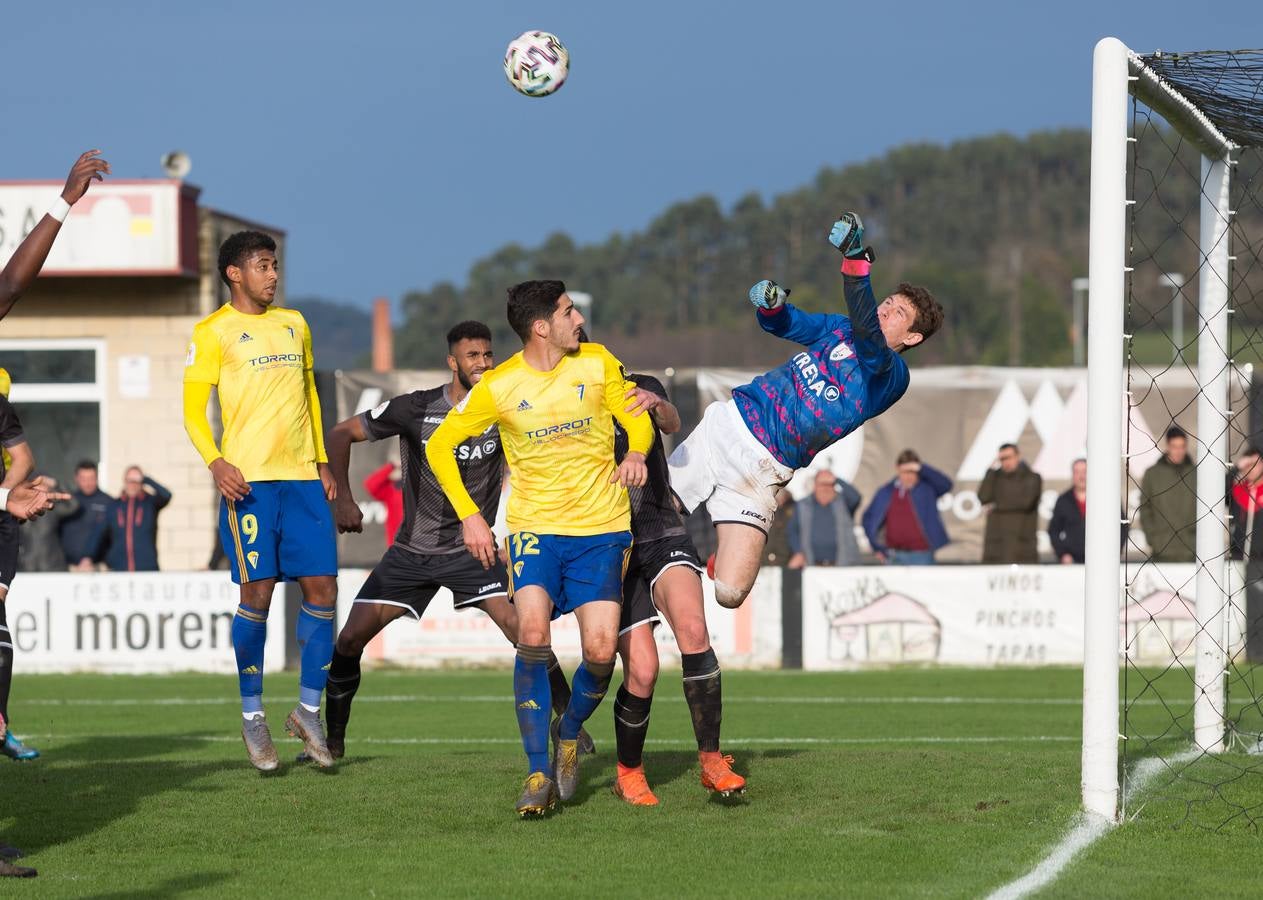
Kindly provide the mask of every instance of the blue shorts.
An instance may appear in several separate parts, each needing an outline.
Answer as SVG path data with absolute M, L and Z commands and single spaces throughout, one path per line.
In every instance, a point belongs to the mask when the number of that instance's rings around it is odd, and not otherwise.
M 251 481 L 251 492 L 239 502 L 221 498 L 220 537 L 231 566 L 232 580 L 240 584 L 275 578 L 292 582 L 299 577 L 337 575 L 337 557 L 334 525 L 321 480 Z
M 597 601 L 622 602 L 622 582 L 632 547 L 631 531 L 586 536 L 553 535 L 518 532 L 508 538 L 510 593 L 525 586 L 538 586 L 546 591 L 558 614 L 565 614 L 588 602 Z

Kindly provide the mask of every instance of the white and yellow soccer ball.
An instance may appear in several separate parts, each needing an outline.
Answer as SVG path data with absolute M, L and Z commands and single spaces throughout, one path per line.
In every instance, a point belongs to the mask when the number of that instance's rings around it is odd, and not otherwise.
M 554 93 L 565 82 L 569 69 L 569 53 L 556 35 L 542 31 L 527 31 L 510 43 L 505 54 L 504 69 L 509 82 L 518 92 L 530 97 L 542 97 Z

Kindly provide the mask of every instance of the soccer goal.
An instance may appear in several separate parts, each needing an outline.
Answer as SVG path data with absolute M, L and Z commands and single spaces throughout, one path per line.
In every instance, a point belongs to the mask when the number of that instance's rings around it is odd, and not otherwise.
M 1263 145 L 1263 50 L 1138 54 L 1109 37 L 1095 46 L 1092 109 L 1088 348 L 1088 482 L 1082 768 L 1082 801 L 1087 811 L 1116 821 L 1148 809 L 1180 822 L 1215 828 L 1263 821 L 1263 684 L 1254 682 L 1263 617 L 1253 592 L 1262 586 L 1253 560 L 1263 560 L 1263 528 L 1253 549 L 1255 488 L 1263 493 L 1263 462 L 1255 469 L 1247 452 L 1259 433 L 1253 377 L 1263 343 L 1263 179 L 1258 148 Z M 1189 464 L 1181 463 L 1164 438 L 1172 425 L 1186 431 Z M 1130 536 L 1119 565 L 1119 506 L 1108 498 L 1119 498 Z

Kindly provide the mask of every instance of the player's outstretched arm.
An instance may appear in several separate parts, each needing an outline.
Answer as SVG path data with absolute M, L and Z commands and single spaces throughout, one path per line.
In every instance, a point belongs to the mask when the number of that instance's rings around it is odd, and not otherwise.
M 34 281 L 43 265 L 70 207 L 82 197 L 93 180 L 99 181 L 111 171 L 108 162 L 99 157 L 100 150 L 91 150 L 82 154 L 72 168 L 58 202 L 40 220 L 19 246 L 0 274 L 0 320 L 9 312 Z
M 843 213 L 833 225 L 829 237 L 829 242 L 845 256 L 841 269 L 844 278 L 844 296 L 850 318 L 857 359 L 864 368 L 874 372 L 883 372 L 891 366 L 897 354 L 888 347 L 881 329 L 877 313 L 877 304 L 869 279 L 871 264 L 875 258 L 872 249 L 863 245 L 863 225 L 857 213 Z
M 461 406 L 451 411 L 430 437 L 425 446 L 426 458 L 440 486 L 462 524 L 464 542 L 468 551 L 488 569 L 494 564 L 496 553 L 495 539 L 490 529 L 464 484 L 454 455 L 457 447 L 464 440 L 481 434 L 498 421 L 498 411 L 488 383 L 485 378 L 474 386 Z
M 367 437 L 360 416 L 357 415 L 339 422 L 330 430 L 326 447 L 329 468 L 336 483 L 335 522 L 340 533 L 362 533 L 363 514 L 355 500 L 349 478 L 350 447 L 352 443 L 366 441 Z
M 628 391 L 625 397 L 627 404 L 624 409 L 635 417 L 648 413 L 656 426 L 663 434 L 673 434 L 679 431 L 682 423 L 678 410 L 667 398 L 666 390 L 657 379 L 646 376 L 636 376 L 642 379 L 632 390 Z
M 808 347 L 824 336 L 834 325 L 830 316 L 805 312 L 786 302 L 790 292 L 772 281 L 764 279 L 752 287 L 749 292 L 749 299 L 758 312 L 758 320 L 761 328 L 768 333 Z

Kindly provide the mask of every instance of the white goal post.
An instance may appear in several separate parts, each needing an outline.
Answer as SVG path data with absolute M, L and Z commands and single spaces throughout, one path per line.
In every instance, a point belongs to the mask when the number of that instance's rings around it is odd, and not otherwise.
M 1224 420 L 1229 408 L 1228 319 L 1230 265 L 1229 232 L 1230 228 L 1229 189 L 1234 144 L 1212 122 L 1116 38 L 1099 40 L 1094 50 L 1091 137 L 1088 356 L 1088 495 L 1095 498 L 1122 497 L 1124 378 L 1124 314 L 1126 295 L 1128 196 L 1129 93 L 1156 112 L 1201 153 L 1198 303 L 1199 307 L 1197 441 L 1196 619 L 1194 745 L 1205 753 L 1221 752 L 1225 733 L 1225 660 L 1222 640 L 1227 558 L 1224 494 L 1229 449 Z M 1088 504 L 1086 515 L 1085 651 L 1083 677 L 1082 800 L 1085 811 L 1116 821 L 1119 815 L 1120 659 L 1119 647 L 1120 577 L 1118 506 L 1108 501 Z

